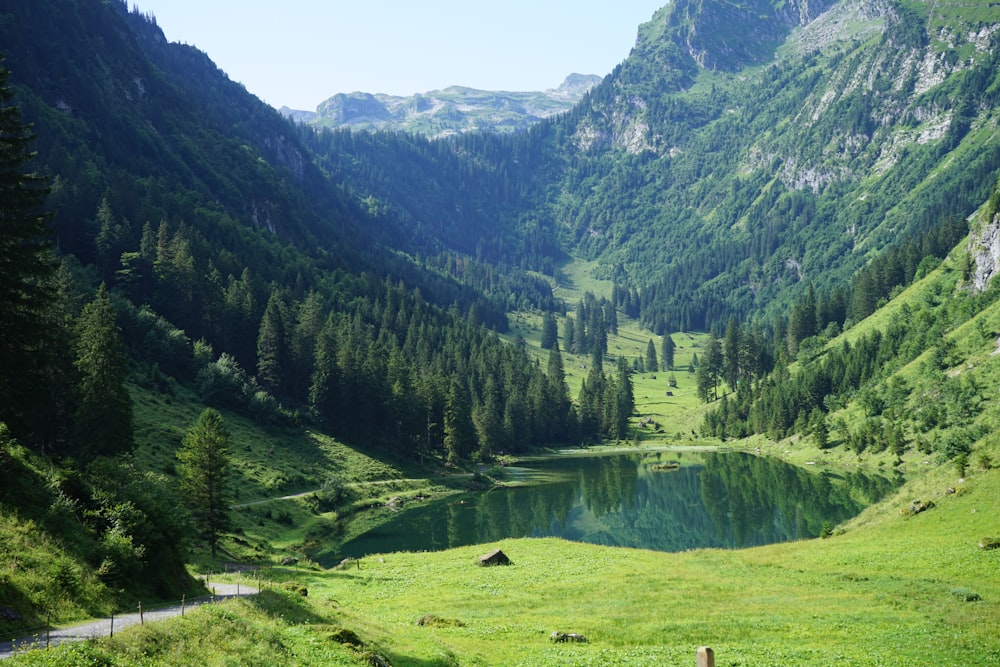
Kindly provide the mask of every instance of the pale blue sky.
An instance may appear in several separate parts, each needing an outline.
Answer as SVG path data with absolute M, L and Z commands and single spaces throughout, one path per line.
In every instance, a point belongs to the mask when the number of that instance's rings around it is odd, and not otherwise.
M 405 95 L 458 85 L 490 90 L 527 91 L 556 88 L 569 73 L 605 75 L 626 58 L 635 41 L 638 26 L 670 0 L 508 0 L 488 2 L 473 0 L 136 0 L 128 0 L 144 13 L 152 13 L 170 41 L 190 43 L 205 51 L 221 69 L 271 105 L 310 110 L 335 93 L 359 91 Z

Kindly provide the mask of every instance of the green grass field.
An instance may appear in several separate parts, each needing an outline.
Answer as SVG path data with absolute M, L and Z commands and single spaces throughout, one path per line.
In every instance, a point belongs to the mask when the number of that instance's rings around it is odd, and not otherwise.
M 126 632 L 95 647 L 62 648 L 15 657 L 11 665 L 127 665 L 195 664 L 326 665 L 370 664 L 373 653 L 395 666 L 472 665 L 694 665 L 697 646 L 712 646 L 718 665 L 751 667 L 785 665 L 876 666 L 1000 665 L 1000 550 L 979 550 L 977 542 L 1000 531 L 1000 471 L 976 473 L 949 495 L 944 489 L 955 483 L 942 468 L 836 532 L 832 537 L 737 551 L 699 550 L 676 554 L 585 545 L 553 539 L 512 540 L 436 553 L 398 553 L 369 556 L 345 569 L 322 572 L 303 569 L 278 571 L 276 576 L 307 589 L 308 597 L 286 592 L 279 582 L 258 601 L 244 601 Z M 515 563 L 509 567 L 480 568 L 476 556 L 501 546 Z M 910 517 L 900 510 L 917 491 L 936 508 Z M 553 631 L 582 633 L 587 643 L 555 644 L 548 638 Z

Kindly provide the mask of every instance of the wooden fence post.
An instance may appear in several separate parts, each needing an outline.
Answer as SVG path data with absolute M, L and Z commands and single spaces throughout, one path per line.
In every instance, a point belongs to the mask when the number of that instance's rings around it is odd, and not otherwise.
M 185 612 L 186 594 L 182 594 L 181 607 L 181 616 L 183 617 Z
M 138 609 L 140 617 L 140 625 L 144 625 L 144 617 L 143 613 L 142 604 L 140 600 L 138 604 Z
M 697 667 L 715 667 L 714 658 L 714 651 L 709 647 L 700 647 L 697 651 Z
M 110 618 L 110 632 L 109 636 L 113 638 L 114 626 L 114 612 L 112 612 Z

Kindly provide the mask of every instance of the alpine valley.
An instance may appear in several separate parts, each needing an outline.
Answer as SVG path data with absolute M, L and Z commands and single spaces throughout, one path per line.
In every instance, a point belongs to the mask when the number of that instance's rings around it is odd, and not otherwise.
M 705 644 L 723 665 L 1000 665 L 1000 302 L 1000 3 L 979 0 L 672 0 L 639 28 L 634 49 L 603 79 L 573 75 L 556 91 L 505 94 L 454 87 L 405 99 L 359 93 L 334 95 L 314 113 L 271 109 L 194 47 L 170 41 L 151 16 L 121 0 L 0 0 L 0 538 L 0 636 L 38 638 L 0 653 L 15 665 L 690 665 Z M 598 491 L 583 531 L 598 535 L 615 507 L 636 503 L 629 533 L 710 534 L 735 517 L 795 541 L 741 549 L 714 548 L 718 540 L 680 554 L 528 537 L 454 547 L 461 526 L 567 523 L 575 485 Z M 97 639 L 45 648 L 45 628 L 184 599 L 250 578 L 258 593 Z M 524 463 L 584 453 L 627 455 L 628 485 L 598 465 L 555 488 L 557 511 L 501 487 L 533 484 Z M 450 549 L 363 556 L 326 569 L 355 537 L 407 523 L 407 506 L 433 505 L 419 516 Z M 681 487 L 629 501 L 622 488 L 657 475 L 675 475 Z M 651 506 L 699 496 L 711 510 L 695 532 L 688 505 L 654 513 Z M 763 501 L 793 487 L 811 496 L 769 511 Z M 837 525 L 819 512 L 832 504 L 867 508 Z M 512 566 L 480 569 L 475 557 L 502 547 Z

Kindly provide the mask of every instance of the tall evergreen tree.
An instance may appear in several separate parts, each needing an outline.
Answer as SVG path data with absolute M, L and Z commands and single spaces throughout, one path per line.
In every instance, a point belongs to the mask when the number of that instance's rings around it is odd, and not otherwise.
M 591 349 L 590 344 L 590 338 L 593 330 L 588 330 L 588 323 L 584 301 L 580 300 L 577 305 L 575 319 L 575 338 L 574 336 L 572 351 L 577 354 L 586 354 Z
M 475 447 L 476 442 L 475 431 L 471 416 L 471 403 L 468 392 L 457 377 L 453 377 L 450 384 L 445 405 L 444 418 L 444 444 L 447 458 L 450 463 L 457 463 L 464 459 Z
M 281 394 L 284 387 L 285 374 L 290 364 L 290 351 L 289 340 L 290 326 L 288 308 L 280 291 L 276 289 L 272 292 L 260 324 L 257 342 L 257 379 L 261 386 L 273 394 Z
M 604 311 L 605 327 L 607 331 L 614 335 L 618 335 L 619 329 L 617 310 L 613 302 L 605 302 Z
M 317 341 L 325 322 L 324 306 L 320 295 L 314 291 L 310 291 L 297 310 L 295 321 L 290 337 L 290 356 L 291 366 L 290 393 L 298 399 L 307 395 L 314 366 L 314 359 Z
M 586 380 L 582 383 L 578 397 L 579 411 L 579 422 L 582 437 L 587 438 L 599 437 L 604 424 L 604 414 L 605 394 L 607 381 L 603 371 L 603 354 L 599 348 L 595 348 L 592 353 L 591 364 Z
M 55 290 L 51 280 L 55 265 L 50 249 L 46 215 L 42 208 L 48 189 L 48 181 L 29 171 L 29 163 L 35 154 L 28 149 L 33 137 L 27 126 L 22 123 L 19 108 L 12 104 L 13 94 L 8 84 L 9 72 L 0 62 L 0 418 L 22 435 L 26 435 L 31 416 L 48 392 L 44 373 L 52 346 L 54 329 L 50 316 Z
M 656 350 L 655 346 L 651 338 L 648 342 L 647 347 L 644 365 L 646 372 L 657 372 L 659 369 Z
M 574 319 L 572 315 L 567 315 L 563 328 L 563 340 L 567 350 L 570 353 L 576 353 L 575 347 L 576 335 Z
M 314 365 L 309 392 L 309 409 L 312 417 L 328 428 L 333 429 L 338 420 L 341 391 L 340 386 L 339 370 L 337 364 L 338 353 L 334 318 L 331 314 L 327 319 L 317 338 L 316 347 L 314 354 Z
M 734 319 L 729 318 L 723 340 L 723 377 L 732 390 L 736 390 L 743 366 L 741 358 L 741 331 Z
M 558 341 L 550 350 L 546 374 L 546 401 L 548 417 L 548 425 L 546 436 L 551 441 L 563 441 L 567 434 L 567 427 L 566 422 L 570 405 L 568 389 L 565 377 L 565 372 Z
M 220 533 L 228 528 L 230 522 L 229 511 L 231 494 L 228 482 L 230 474 L 232 450 L 231 438 L 220 413 L 210 407 L 202 412 L 197 421 L 188 431 L 177 454 L 180 464 L 181 484 L 196 526 L 200 534 L 208 541 L 213 558 L 215 557 Z
M 106 195 L 101 201 L 97 210 L 96 221 L 98 230 L 95 239 L 101 279 L 106 282 L 111 280 L 118 265 L 123 252 L 129 249 L 131 242 L 131 230 L 128 222 L 119 220 L 115 216 Z
M 473 410 L 473 421 L 479 445 L 479 454 L 481 459 L 485 461 L 492 459 L 493 455 L 504 448 L 503 435 L 503 408 L 499 390 L 496 381 L 492 375 L 488 375 L 483 390 L 482 400 Z
M 115 314 L 106 287 L 102 284 L 95 299 L 84 308 L 77 325 L 76 366 L 79 375 L 78 396 L 75 423 L 78 444 L 85 454 L 111 456 L 130 451 L 134 448 L 131 400 L 125 386 L 128 364 Z
M 615 413 L 612 426 L 614 437 L 620 440 L 626 438 L 628 421 L 635 407 L 633 383 L 624 357 L 619 357 L 615 385 Z
M 554 315 L 550 312 L 545 312 L 543 316 L 541 338 L 540 345 L 542 349 L 549 350 L 556 344 L 558 339 L 557 330 L 557 324 Z
M 697 367 L 696 375 L 697 379 L 697 389 L 699 397 L 704 401 L 715 400 L 718 396 L 718 385 L 722 374 L 723 364 L 722 346 L 718 338 L 713 333 L 709 339 L 704 355 Z
M 789 321 L 787 337 L 788 352 L 793 358 L 798 350 L 799 343 L 806 338 L 816 335 L 817 331 L 817 303 L 814 289 L 811 283 L 807 287 L 806 292 L 796 303 L 793 307 Z
M 676 344 L 668 333 L 665 333 L 663 338 L 662 347 L 662 361 L 663 365 L 666 370 L 674 370 Z

